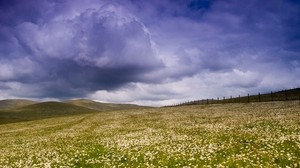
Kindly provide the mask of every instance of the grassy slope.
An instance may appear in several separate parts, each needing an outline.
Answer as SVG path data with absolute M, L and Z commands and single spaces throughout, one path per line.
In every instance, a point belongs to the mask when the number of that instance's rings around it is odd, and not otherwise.
M 200 106 L 185 106 L 173 108 L 156 108 L 85 114 L 56 118 L 27 122 L 0 125 L 0 165 L 7 167 L 87 167 L 166 167 L 201 167 L 208 165 L 216 167 L 300 167 L 300 106 L 299 101 L 282 102 L 251 103 L 243 104 L 219 104 Z
M 24 106 L 29 105 L 36 103 L 37 103 L 37 102 L 29 100 L 19 99 L 8 99 L 6 100 L 0 100 L 0 110 L 5 110 L 9 109 L 16 108 Z
M 14 122 L 27 121 L 41 119 L 52 117 L 64 116 L 69 115 L 79 114 L 96 111 L 94 110 L 83 107 L 65 103 L 59 102 L 44 102 L 42 103 L 38 103 L 25 106 L 8 110 L 4 110 L 0 111 L 0 124 L 10 123 Z
M 107 111 L 120 110 L 131 109 L 144 108 L 141 106 L 130 104 L 120 104 L 104 103 L 96 102 L 91 100 L 85 99 L 78 99 L 76 100 L 69 100 L 64 102 L 70 104 L 71 104 L 88 108 L 93 109 L 99 111 Z

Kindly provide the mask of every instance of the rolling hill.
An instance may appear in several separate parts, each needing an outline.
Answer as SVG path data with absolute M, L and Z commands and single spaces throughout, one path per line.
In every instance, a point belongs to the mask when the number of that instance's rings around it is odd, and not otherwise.
M 30 113 L 34 112 L 37 114 L 48 115 L 65 114 L 69 114 L 78 113 L 78 111 L 86 112 L 95 111 L 84 107 L 74 105 L 61 102 L 41 102 L 43 103 L 38 103 L 29 105 L 19 108 L 12 110 L 19 113 L 26 113 L 30 112 Z
M 78 99 L 74 100 L 68 100 L 63 102 L 66 103 L 74 105 L 80 106 L 91 109 L 99 111 L 109 111 L 118 110 L 131 109 L 144 108 L 144 106 L 140 106 L 132 104 L 122 104 L 104 103 L 98 102 L 86 99 Z
M 123 104 L 101 103 L 86 99 L 68 100 L 64 102 L 36 102 L 28 100 L 17 99 L 13 100 L 0 100 L 0 124 L 3 124 L 24 121 L 28 121 L 42 119 L 47 118 L 64 116 L 71 115 L 88 113 L 95 112 L 105 112 L 110 111 L 132 109 L 145 108 L 144 106 L 140 106 L 131 104 Z
M 9 109 L 18 108 L 24 106 L 33 104 L 37 103 L 37 102 L 29 100 L 21 99 L 9 99 L 5 100 L 0 100 L 0 110 L 5 110 Z
M 8 110 L 4 110 L 0 111 L 0 124 L 10 123 L 15 122 L 24 121 L 28 121 L 47 118 L 71 115 L 95 112 L 95 110 L 75 105 L 65 103 L 61 102 L 43 102 L 41 103 L 37 103 L 17 108 L 10 109 Z

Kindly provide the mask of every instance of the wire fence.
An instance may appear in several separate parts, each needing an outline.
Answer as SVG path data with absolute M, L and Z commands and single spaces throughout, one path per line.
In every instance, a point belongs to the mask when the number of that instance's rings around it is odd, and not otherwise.
M 248 94 L 245 96 L 241 96 L 241 95 L 234 97 L 233 96 L 227 97 L 217 97 L 217 98 L 197 100 L 185 102 L 180 103 L 167 106 L 164 107 L 168 107 L 184 106 L 189 105 L 202 105 L 215 104 L 234 103 L 242 103 L 259 102 L 278 101 L 279 101 L 300 100 L 300 88 L 296 88 L 294 89 L 284 90 L 275 92 L 263 93 L 264 94 L 259 93 L 255 95 L 252 95 Z

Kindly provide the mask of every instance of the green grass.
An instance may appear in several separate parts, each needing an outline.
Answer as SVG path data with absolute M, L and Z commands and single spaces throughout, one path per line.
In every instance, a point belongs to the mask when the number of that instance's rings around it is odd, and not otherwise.
M 286 102 L 277 102 L 215 105 L 199 106 L 186 106 L 175 108 L 151 108 L 83 114 L 49 119 L 0 125 L 0 167 L 112 167 L 234 167 L 300 167 L 300 106 L 299 101 L 288 101 Z

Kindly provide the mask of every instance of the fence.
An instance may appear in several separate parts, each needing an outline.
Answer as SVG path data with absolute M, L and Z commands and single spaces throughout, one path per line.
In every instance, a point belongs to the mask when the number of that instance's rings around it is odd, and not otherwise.
M 236 97 L 231 96 L 226 98 L 227 97 L 218 97 L 215 99 L 207 99 L 197 100 L 186 102 L 176 104 L 165 107 L 183 106 L 188 105 L 200 105 L 215 104 L 234 103 L 242 103 L 259 102 L 278 101 L 298 100 L 300 100 L 300 88 L 296 88 L 294 89 L 284 90 L 280 91 L 267 93 L 262 93 L 264 94 L 259 93 L 256 95 L 251 95 L 249 94 L 245 96 L 240 96 L 240 95 Z

